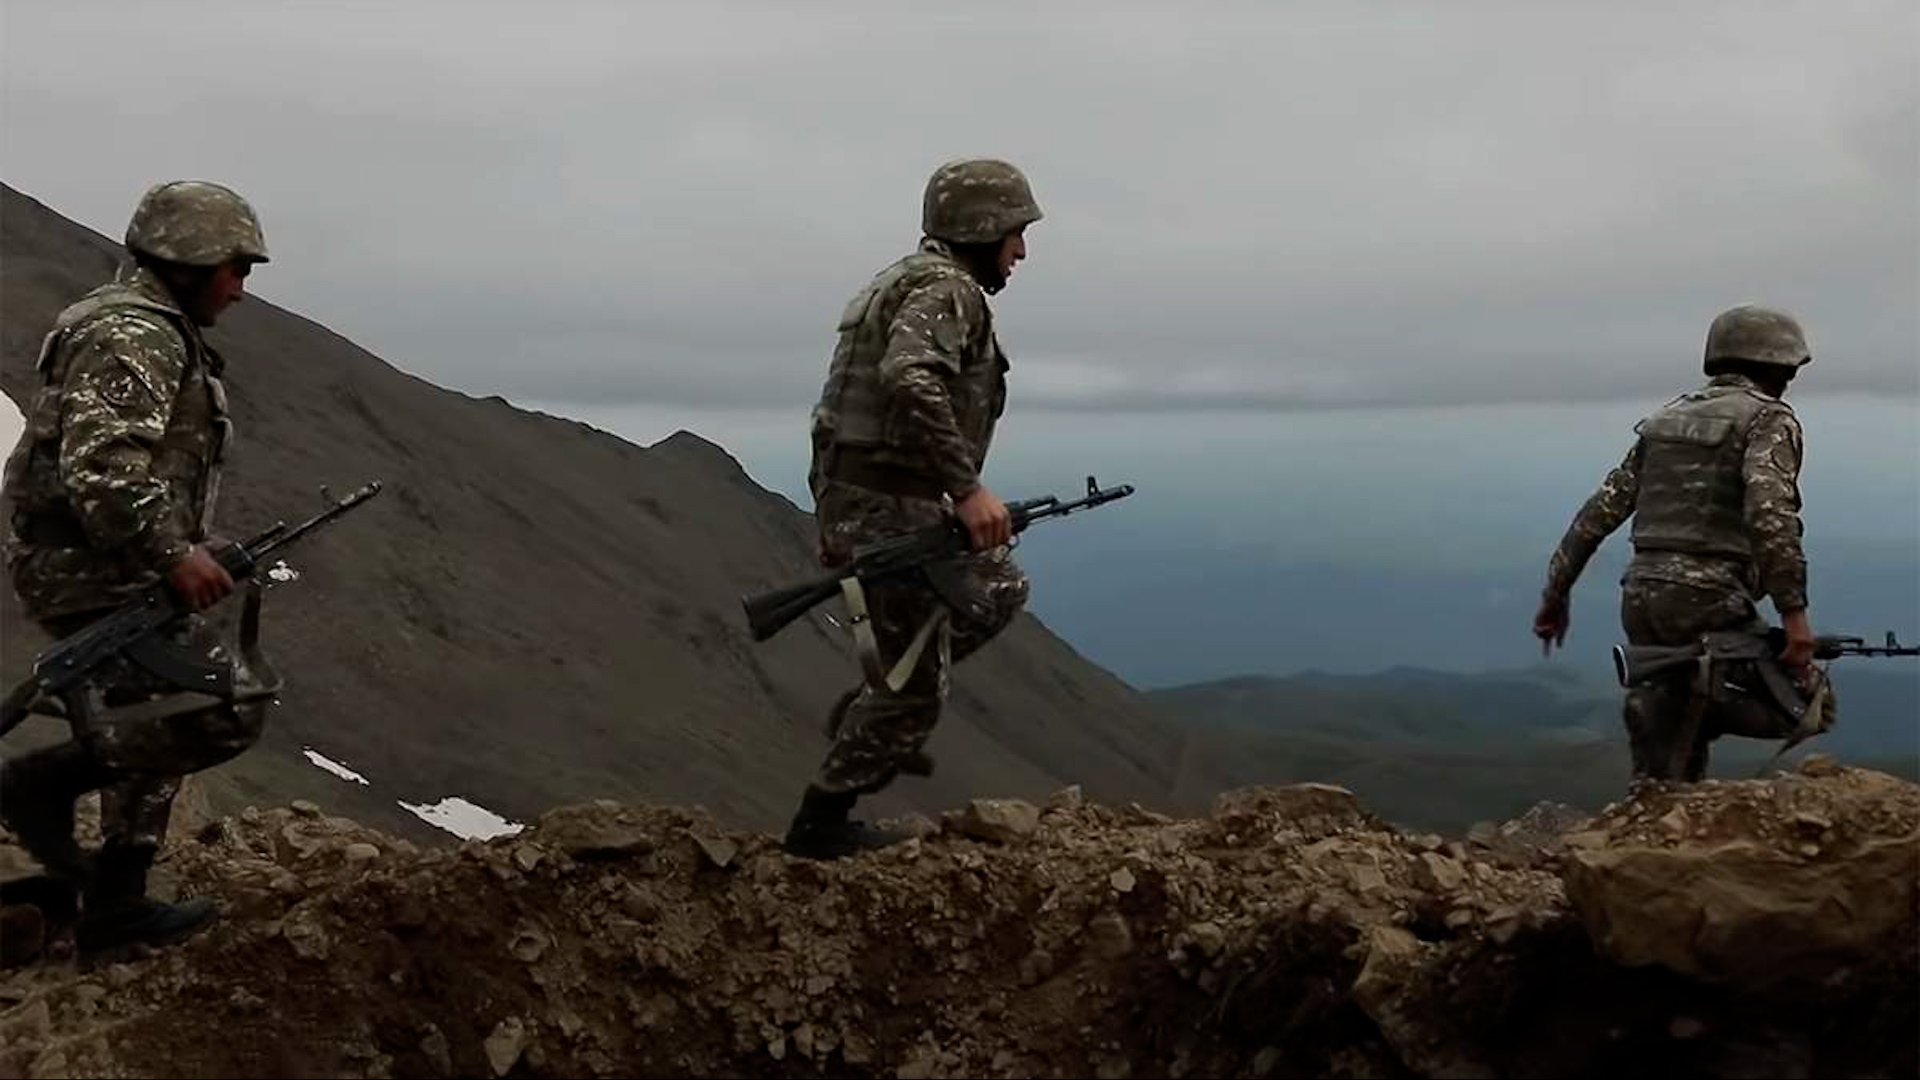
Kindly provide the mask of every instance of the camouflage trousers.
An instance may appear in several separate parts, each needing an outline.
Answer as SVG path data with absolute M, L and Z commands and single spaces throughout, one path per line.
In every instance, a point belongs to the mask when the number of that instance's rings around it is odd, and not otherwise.
M 1692 672 L 1684 672 L 1628 689 L 1623 708 L 1634 778 L 1693 782 L 1705 776 L 1711 742 L 1725 734 L 1763 735 L 1790 729 L 1793 719 L 1757 692 L 1738 696 L 1737 700 L 1711 695 L 1699 701 Z M 1749 593 L 1711 586 L 1629 576 L 1622 586 L 1621 623 L 1630 644 L 1678 646 L 1696 642 L 1702 634 L 1718 631 L 1766 632 L 1767 626 Z M 1716 681 L 1757 687 L 1759 679 L 1750 662 L 1724 664 L 1715 670 Z
M 842 699 L 828 724 L 834 743 L 817 773 L 813 785 L 829 792 L 871 794 L 889 785 L 903 769 L 923 772 L 923 748 L 937 725 L 949 693 L 950 668 L 1002 633 L 1028 601 L 1031 584 L 1006 547 L 969 556 L 924 578 L 864 586 L 872 625 L 884 664 L 890 666 L 907 651 L 919 630 L 938 612 L 947 616 L 897 692 L 868 681 Z M 829 562 L 860 544 L 941 521 L 947 512 L 940 502 L 886 495 L 847 484 L 826 482 L 816 504 L 823 551 Z
M 228 702 L 165 716 L 115 716 L 117 708 L 160 700 L 179 692 L 179 687 L 124 658 L 114 658 L 63 699 L 75 737 L 95 761 L 122 778 L 101 789 L 101 829 L 105 842 L 157 848 L 164 839 L 172 807 L 185 775 L 227 762 L 257 742 L 263 730 L 268 700 Z M 175 621 L 163 633 L 183 653 L 207 664 L 226 665 L 234 662 L 215 625 L 197 614 Z M 42 625 L 58 638 L 83 628 L 97 616 L 85 615 L 50 620 Z

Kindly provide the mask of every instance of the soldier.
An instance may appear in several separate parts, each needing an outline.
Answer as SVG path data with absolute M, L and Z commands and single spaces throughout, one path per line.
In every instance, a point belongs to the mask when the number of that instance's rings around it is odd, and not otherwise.
M 1757 601 L 1769 596 L 1784 625 L 1785 647 L 1778 660 L 1809 691 L 1824 674 L 1814 671 L 1798 483 L 1803 444 L 1800 425 L 1783 395 L 1800 368 L 1812 360 L 1801 326 L 1784 312 L 1745 304 L 1719 314 L 1709 327 L 1704 354 L 1705 386 L 1675 399 L 1636 426 L 1637 442 L 1576 516 L 1553 555 L 1533 629 L 1547 651 L 1564 642 L 1570 620 L 1569 594 L 1597 546 L 1631 515 L 1633 556 L 1622 581 L 1621 622 L 1631 644 L 1687 645 L 1717 631 L 1767 632 Z M 1699 688 L 1684 675 L 1631 688 L 1625 698 L 1624 715 L 1635 779 L 1696 781 L 1705 773 L 1710 742 L 1720 734 L 1779 734 L 1792 725 L 1788 716 L 1771 709 L 1750 662 L 1716 674 L 1714 687 Z M 1753 707 L 1729 707 L 1701 691 L 1731 682 L 1757 689 L 1743 700 Z
M 201 612 L 230 594 L 235 583 L 210 552 L 211 525 L 230 428 L 222 359 L 201 336 L 241 294 L 252 265 L 268 259 L 256 213 L 237 193 L 211 182 L 180 181 L 150 188 L 133 213 L 124 241 L 135 263 L 61 313 L 45 340 L 37 366 L 41 381 L 22 437 L 5 467 L 4 493 L 12 511 L 4 561 L 26 613 L 56 638 L 72 635 L 161 579 Z M 244 693 L 258 675 L 233 656 L 204 617 L 193 613 L 166 630 L 167 657 L 154 668 L 116 659 L 60 702 L 75 737 L 0 765 L 0 815 L 50 874 L 82 892 L 77 942 L 84 952 L 132 942 L 160 943 L 185 936 L 213 914 L 211 901 L 162 904 L 146 897 L 146 881 L 183 776 L 230 759 L 259 739 L 267 701 Z M 73 838 L 75 799 L 101 790 L 103 845 L 95 858 L 85 857 Z M 179 666 L 229 670 L 241 691 L 230 697 L 189 690 L 157 669 Z
M 815 500 L 821 562 L 837 567 L 861 544 L 957 516 L 971 536 L 975 552 L 961 569 L 931 573 L 917 580 L 869 585 L 850 596 L 866 682 L 840 699 L 827 725 L 835 742 L 805 794 L 785 840 L 786 850 L 808 858 L 835 858 L 904 838 L 848 819 L 858 797 L 884 789 L 901 772 L 927 776 L 933 765 L 922 749 L 940 718 L 952 666 L 1004 630 L 1027 600 L 1030 583 L 1010 555 L 1011 521 L 1008 509 L 980 479 L 996 425 L 1005 407 L 1008 362 L 995 336 L 987 296 L 997 293 L 1026 254 L 1024 230 L 1043 216 L 1021 171 L 1002 160 L 952 161 L 936 169 L 925 188 L 919 248 L 879 273 L 847 306 L 839 319 L 837 345 L 813 419 L 810 488 Z

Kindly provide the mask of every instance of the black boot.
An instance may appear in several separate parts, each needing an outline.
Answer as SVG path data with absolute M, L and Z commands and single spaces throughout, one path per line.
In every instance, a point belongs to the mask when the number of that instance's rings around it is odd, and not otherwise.
M 202 898 L 187 899 L 175 904 L 166 904 L 146 897 L 147 875 L 157 850 L 150 846 L 108 842 L 101 851 L 93 884 L 85 891 L 83 914 L 74 934 L 79 952 L 89 954 L 137 943 L 158 946 L 182 940 L 205 924 L 215 913 L 214 901 Z
M 782 845 L 789 854 L 810 859 L 836 859 L 901 842 L 910 838 L 908 833 L 878 828 L 859 821 L 850 821 L 848 816 L 858 797 L 857 792 L 834 793 L 809 785 Z
M 83 794 L 107 785 L 114 779 L 111 771 L 99 765 L 80 743 L 70 742 L 37 750 L 0 764 L 0 816 L 25 848 L 53 877 L 83 886 L 94 870 L 74 838 L 76 800 Z

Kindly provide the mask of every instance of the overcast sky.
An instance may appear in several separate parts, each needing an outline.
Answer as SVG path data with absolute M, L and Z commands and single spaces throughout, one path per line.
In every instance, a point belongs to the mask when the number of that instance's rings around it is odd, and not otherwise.
M 234 184 L 258 204 L 276 261 L 253 279 L 259 293 L 341 331 L 413 373 L 466 391 L 553 404 L 804 408 L 818 389 L 839 308 L 871 273 L 913 245 L 924 177 L 952 155 L 1002 154 L 1027 168 L 1048 218 L 1029 231 L 1030 258 L 996 302 L 1019 407 L 1303 406 L 1647 397 L 1693 379 L 1710 316 L 1744 299 L 1776 302 L 1804 316 L 1818 361 L 1804 390 L 1920 391 L 1920 28 L 1912 0 L 1877 3 L 1022 4 L 462 3 L 128 3 L 8 0 L 1 25 L 0 147 L 7 182 L 116 238 L 145 185 L 198 175 Z

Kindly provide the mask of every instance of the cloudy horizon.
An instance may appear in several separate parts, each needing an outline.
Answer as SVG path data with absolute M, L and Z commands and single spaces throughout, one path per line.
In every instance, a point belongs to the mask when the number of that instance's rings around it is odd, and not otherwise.
M 1003 154 L 1028 170 L 1048 217 L 1030 232 L 1031 257 L 995 304 L 1019 410 L 1270 409 L 1615 400 L 1674 392 L 1696 376 L 1706 322 L 1736 301 L 1778 302 L 1805 318 L 1816 356 L 1807 391 L 1920 394 L 1920 99 L 1914 9 L 1897 3 L 1586 7 L 1477 3 L 1436 9 L 1306 6 L 969 5 L 965 15 L 910 5 L 255 5 L 9 4 L 1 82 L 6 182 L 114 238 L 150 181 L 192 174 L 230 182 L 259 205 L 275 260 L 253 282 L 261 296 L 326 324 L 416 375 L 458 390 L 566 407 L 803 408 L 817 391 L 840 307 L 871 273 L 912 246 L 926 173 L 956 154 Z

